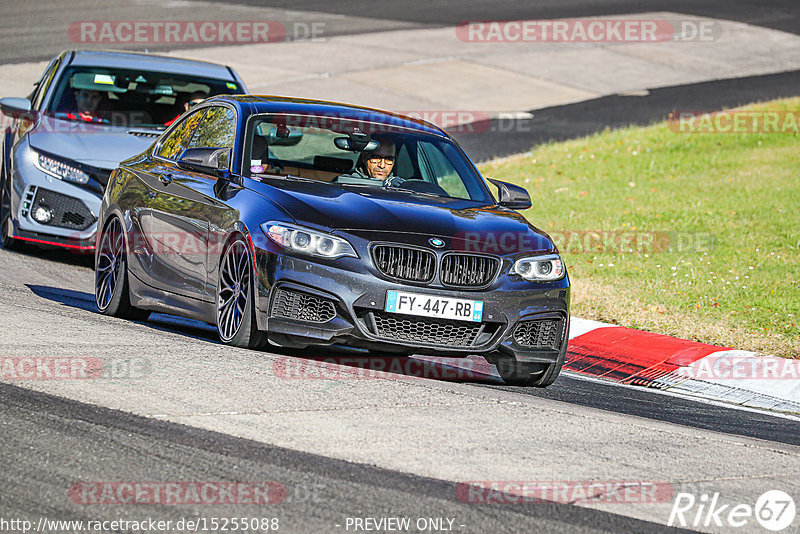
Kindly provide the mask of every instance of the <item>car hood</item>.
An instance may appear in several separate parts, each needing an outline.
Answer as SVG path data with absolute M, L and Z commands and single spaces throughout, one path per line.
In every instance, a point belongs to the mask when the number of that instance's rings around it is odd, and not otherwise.
M 154 129 L 130 128 L 72 121 L 67 121 L 45 116 L 40 118 L 36 126 L 29 134 L 29 143 L 33 148 L 88 165 L 109 170 L 116 168 L 119 162 L 145 150 L 153 143 L 160 132 Z M 137 132 L 136 136 L 128 132 Z
M 370 240 L 382 239 L 397 240 L 400 234 L 420 234 L 429 237 L 441 237 L 448 243 L 448 247 L 472 251 L 501 254 L 523 251 L 555 251 L 555 246 L 548 235 L 528 222 L 524 217 L 515 211 L 494 205 L 486 206 L 473 201 L 413 194 L 401 191 L 352 186 L 339 186 L 325 182 L 304 182 L 275 179 L 263 179 L 260 183 L 254 182 L 254 189 L 269 197 L 294 217 L 298 224 L 325 230 L 333 230 L 361 236 Z

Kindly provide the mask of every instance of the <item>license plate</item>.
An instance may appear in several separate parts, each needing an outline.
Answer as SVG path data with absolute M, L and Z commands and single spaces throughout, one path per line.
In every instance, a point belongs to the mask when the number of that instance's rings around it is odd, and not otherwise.
M 389 312 L 421 316 L 477 322 L 482 321 L 483 301 L 477 301 L 430 295 L 417 294 L 390 290 L 387 294 L 385 311 Z

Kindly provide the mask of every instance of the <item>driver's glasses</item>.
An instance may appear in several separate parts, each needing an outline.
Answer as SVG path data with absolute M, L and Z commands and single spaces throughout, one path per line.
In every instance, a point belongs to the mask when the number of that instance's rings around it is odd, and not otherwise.
M 379 164 L 382 160 L 384 164 L 394 164 L 395 160 L 395 156 L 369 156 L 369 161 L 374 164 Z

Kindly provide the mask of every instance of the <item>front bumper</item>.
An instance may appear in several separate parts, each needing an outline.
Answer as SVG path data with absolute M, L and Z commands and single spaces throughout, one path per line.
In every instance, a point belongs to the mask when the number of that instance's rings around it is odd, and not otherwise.
M 72 183 L 57 179 L 42 171 L 33 164 L 33 154 L 27 142 L 23 141 L 14 147 L 11 180 L 11 209 L 14 233 L 13 237 L 39 245 L 67 248 L 75 250 L 93 250 L 97 217 L 102 199 L 99 194 Z M 51 223 L 43 224 L 33 218 L 34 209 L 43 202 L 47 202 L 54 212 L 54 218 Z
M 292 347 L 339 344 L 389 352 L 403 352 L 455 357 L 475 354 L 506 353 L 520 361 L 554 363 L 565 350 L 569 324 L 569 308 L 570 290 L 568 276 L 555 282 L 539 283 L 526 283 L 523 290 L 516 284 L 503 284 L 504 274 L 489 289 L 474 291 L 397 283 L 377 277 L 367 269 L 352 269 L 360 260 L 347 258 L 348 268 L 338 268 L 333 261 L 324 265 L 307 259 L 260 250 L 256 255 L 258 278 L 256 309 L 259 329 L 267 331 L 271 340 L 279 344 Z M 383 311 L 388 290 L 484 301 L 483 322 L 475 323 L 395 314 Z M 522 345 L 514 334 L 518 324 L 525 321 L 546 321 L 558 325 L 554 343 L 544 346 Z M 281 290 L 306 294 L 310 303 L 331 302 L 335 315 L 325 303 L 325 313 L 313 313 L 302 318 L 287 316 L 284 300 L 275 305 Z M 376 328 L 376 320 L 383 321 L 382 328 Z

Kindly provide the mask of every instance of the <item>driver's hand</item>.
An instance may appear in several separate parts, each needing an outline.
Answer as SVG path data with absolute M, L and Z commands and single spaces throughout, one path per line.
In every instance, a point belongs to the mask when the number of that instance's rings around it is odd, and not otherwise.
M 403 183 L 405 180 L 397 176 L 389 176 L 383 183 L 383 187 L 395 187 Z

